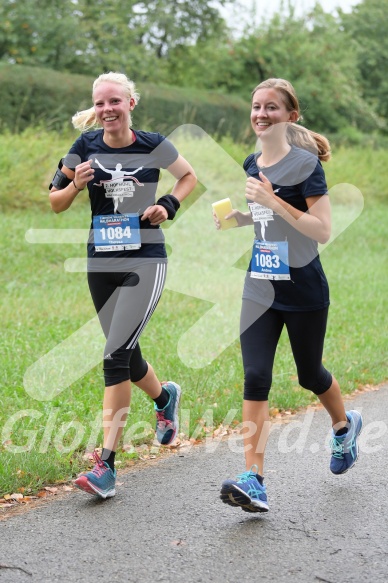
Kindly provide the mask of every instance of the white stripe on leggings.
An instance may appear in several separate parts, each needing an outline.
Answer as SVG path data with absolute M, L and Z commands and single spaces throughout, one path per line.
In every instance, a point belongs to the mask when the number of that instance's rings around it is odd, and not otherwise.
M 154 286 L 148 307 L 141 323 L 140 323 L 136 333 L 129 343 L 126 349 L 133 349 L 141 334 L 149 320 L 161 296 L 163 290 L 166 273 L 166 263 L 161 264 L 157 264 L 157 268 L 156 273 Z

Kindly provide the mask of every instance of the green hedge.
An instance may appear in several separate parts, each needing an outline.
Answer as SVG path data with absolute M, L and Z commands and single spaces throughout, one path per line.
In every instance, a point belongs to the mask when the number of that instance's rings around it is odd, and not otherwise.
M 70 127 L 72 115 L 77 111 L 91 106 L 91 89 L 94 77 L 61 73 L 48 69 L 15 65 L 0 65 L 0 98 L 2 106 L 0 113 L 0 131 L 9 130 L 16 133 L 30 126 L 42 125 L 48 129 L 63 129 Z M 251 133 L 249 118 L 250 105 L 238 97 L 194 90 L 137 83 L 137 88 L 141 96 L 140 101 L 133 114 L 134 127 L 168 134 L 180 125 L 187 123 L 196 124 L 211 135 L 219 137 L 229 135 L 240 141 L 244 141 Z

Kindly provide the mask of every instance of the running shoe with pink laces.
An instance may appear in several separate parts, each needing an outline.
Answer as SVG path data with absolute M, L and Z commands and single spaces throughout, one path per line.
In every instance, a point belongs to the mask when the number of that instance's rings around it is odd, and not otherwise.
M 158 409 L 154 404 L 156 415 L 156 434 L 158 442 L 163 445 L 168 445 L 173 442 L 178 432 L 179 426 L 179 421 L 178 412 L 181 393 L 181 389 L 179 385 L 171 381 L 163 382 L 162 385 L 170 395 L 169 401 L 163 409 Z
M 90 471 L 79 475 L 73 484 L 80 489 L 92 495 L 96 495 L 104 499 L 112 497 L 116 494 L 115 488 L 116 476 L 116 471 L 112 471 L 108 464 L 102 460 L 96 452 L 94 452 L 93 457 L 95 464 L 94 468 Z

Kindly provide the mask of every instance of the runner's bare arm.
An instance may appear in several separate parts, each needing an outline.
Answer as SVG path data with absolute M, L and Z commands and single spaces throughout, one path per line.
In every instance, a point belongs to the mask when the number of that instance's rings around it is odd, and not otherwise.
M 50 191 L 49 198 L 52 210 L 56 213 L 60 213 L 65 211 L 70 207 L 77 196 L 86 186 L 89 181 L 93 179 L 94 175 L 94 170 L 91 166 L 91 161 L 87 161 L 76 166 L 75 171 L 70 169 L 65 166 L 62 166 L 61 171 L 72 181 L 64 188 L 59 190 L 55 187 L 52 187 Z

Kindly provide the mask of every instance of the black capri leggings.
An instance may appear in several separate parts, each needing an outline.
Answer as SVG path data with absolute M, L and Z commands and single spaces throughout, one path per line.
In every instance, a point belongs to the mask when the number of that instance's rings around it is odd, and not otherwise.
M 148 371 L 148 365 L 142 356 L 138 340 L 157 305 L 162 293 L 166 277 L 167 263 L 147 263 L 135 268 L 130 272 L 88 272 L 88 281 L 90 292 L 104 333 L 107 340 L 104 352 L 104 370 L 105 386 L 111 386 L 129 379 L 136 382 L 142 379 Z
M 299 384 L 317 395 L 322 394 L 329 389 L 332 383 L 332 374 L 322 366 L 322 358 L 328 313 L 328 309 L 304 312 L 293 312 L 268 309 L 250 300 L 243 299 L 240 324 L 240 335 L 244 372 L 244 400 L 267 401 L 272 381 L 272 372 L 276 349 L 284 325 L 286 326 L 297 370 Z

